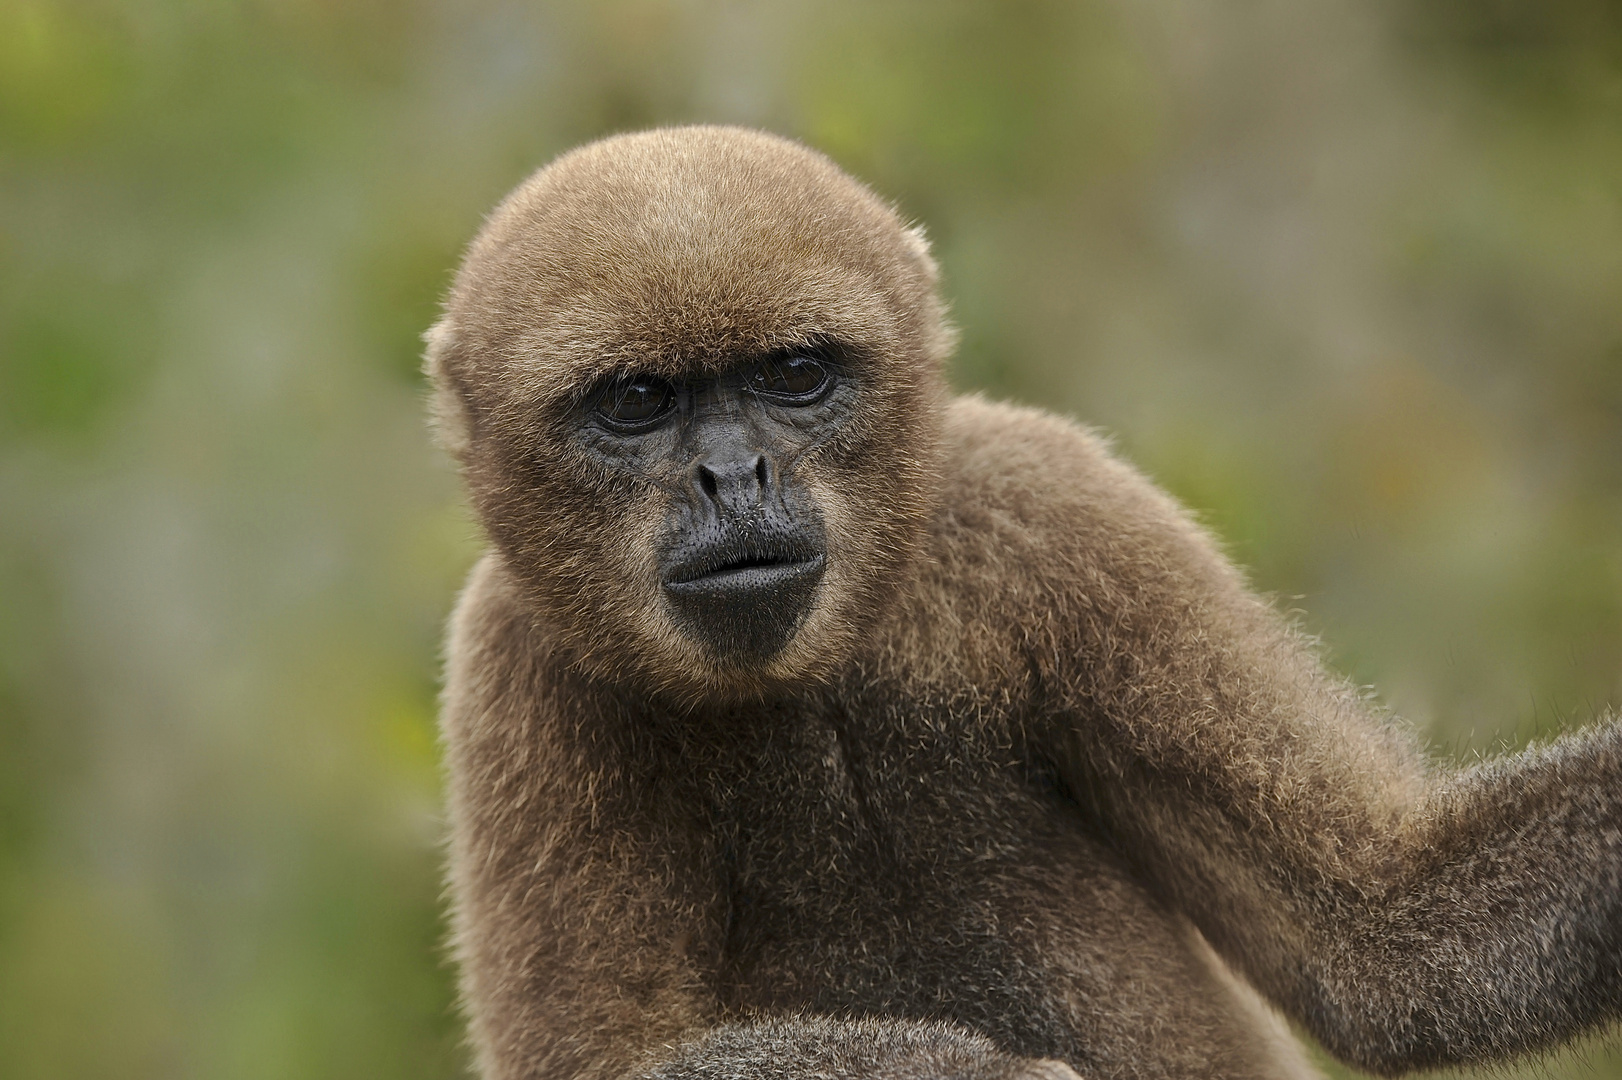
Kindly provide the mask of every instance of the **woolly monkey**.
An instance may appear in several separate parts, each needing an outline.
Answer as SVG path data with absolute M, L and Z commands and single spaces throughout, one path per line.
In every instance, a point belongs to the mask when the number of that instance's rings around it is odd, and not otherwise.
M 440 435 L 458 459 L 491 547 L 464 591 L 451 628 L 443 718 L 450 782 L 454 935 L 472 1038 L 488 1080 L 648 1077 L 1284 1077 L 1310 1073 L 1273 1010 L 1297 1021 L 1339 1058 L 1379 1073 L 1494 1060 L 1552 1045 L 1614 1019 L 1622 1006 L 1622 730 L 1613 723 L 1468 770 L 1443 770 L 1316 660 L 1309 645 L 1247 586 L 1189 515 L 1082 428 L 1043 412 L 947 394 L 941 369 L 953 345 L 924 238 L 824 157 L 786 140 L 734 128 L 693 127 L 614 137 L 568 153 L 524 182 L 492 215 L 468 250 L 428 349 Z

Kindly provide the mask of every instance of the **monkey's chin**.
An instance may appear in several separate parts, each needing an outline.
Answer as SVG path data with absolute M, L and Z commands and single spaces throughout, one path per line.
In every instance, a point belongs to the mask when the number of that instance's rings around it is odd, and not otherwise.
M 825 558 L 820 554 L 806 560 L 728 566 L 692 579 L 663 582 L 663 589 L 675 623 L 682 633 L 707 648 L 721 663 L 752 664 L 764 663 L 783 651 L 808 616 L 825 571 Z

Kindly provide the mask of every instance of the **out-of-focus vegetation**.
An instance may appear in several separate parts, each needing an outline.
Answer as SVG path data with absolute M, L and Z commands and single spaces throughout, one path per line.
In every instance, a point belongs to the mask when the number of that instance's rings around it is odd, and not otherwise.
M 1339 665 L 1429 732 L 1441 756 L 1467 757 L 1577 724 L 1622 697 L 1622 10 L 1609 0 L 1052 0 L 499 2 L 495 0 L 0 0 L 0 1076 L 22 1079 L 453 1077 L 464 1067 L 441 948 L 433 716 L 438 629 L 477 544 L 450 470 L 425 437 L 417 356 L 460 247 L 502 192 L 558 151 L 605 132 L 690 119 L 760 124 L 818 145 L 929 226 L 963 333 L 956 383 L 1085 417 L 1204 515 L 1263 587 L 1299 609 Z M 1616 1037 L 1553 1069 L 1622 1077 Z

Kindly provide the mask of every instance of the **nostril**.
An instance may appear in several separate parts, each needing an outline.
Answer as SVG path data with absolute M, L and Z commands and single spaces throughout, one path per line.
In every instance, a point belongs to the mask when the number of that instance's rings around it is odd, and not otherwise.
M 717 479 L 713 471 L 706 466 L 700 465 L 697 470 L 699 483 L 702 489 L 707 496 L 714 499 L 718 496 L 718 488 Z
M 755 475 L 760 486 L 763 490 L 768 487 L 770 475 L 767 459 L 762 455 L 757 458 L 755 466 Z

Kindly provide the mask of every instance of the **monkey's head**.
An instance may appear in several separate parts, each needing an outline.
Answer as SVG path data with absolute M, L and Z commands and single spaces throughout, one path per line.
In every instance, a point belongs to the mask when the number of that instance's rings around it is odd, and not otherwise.
M 611 138 L 568 153 L 523 182 L 492 214 L 464 257 L 441 321 L 429 332 L 428 362 L 440 435 L 462 464 L 477 514 L 550 636 L 587 673 L 692 699 L 759 694 L 823 678 L 844 662 L 908 579 L 932 505 L 942 363 L 952 344 L 926 243 L 893 210 L 821 155 L 779 138 L 739 129 L 694 126 Z

